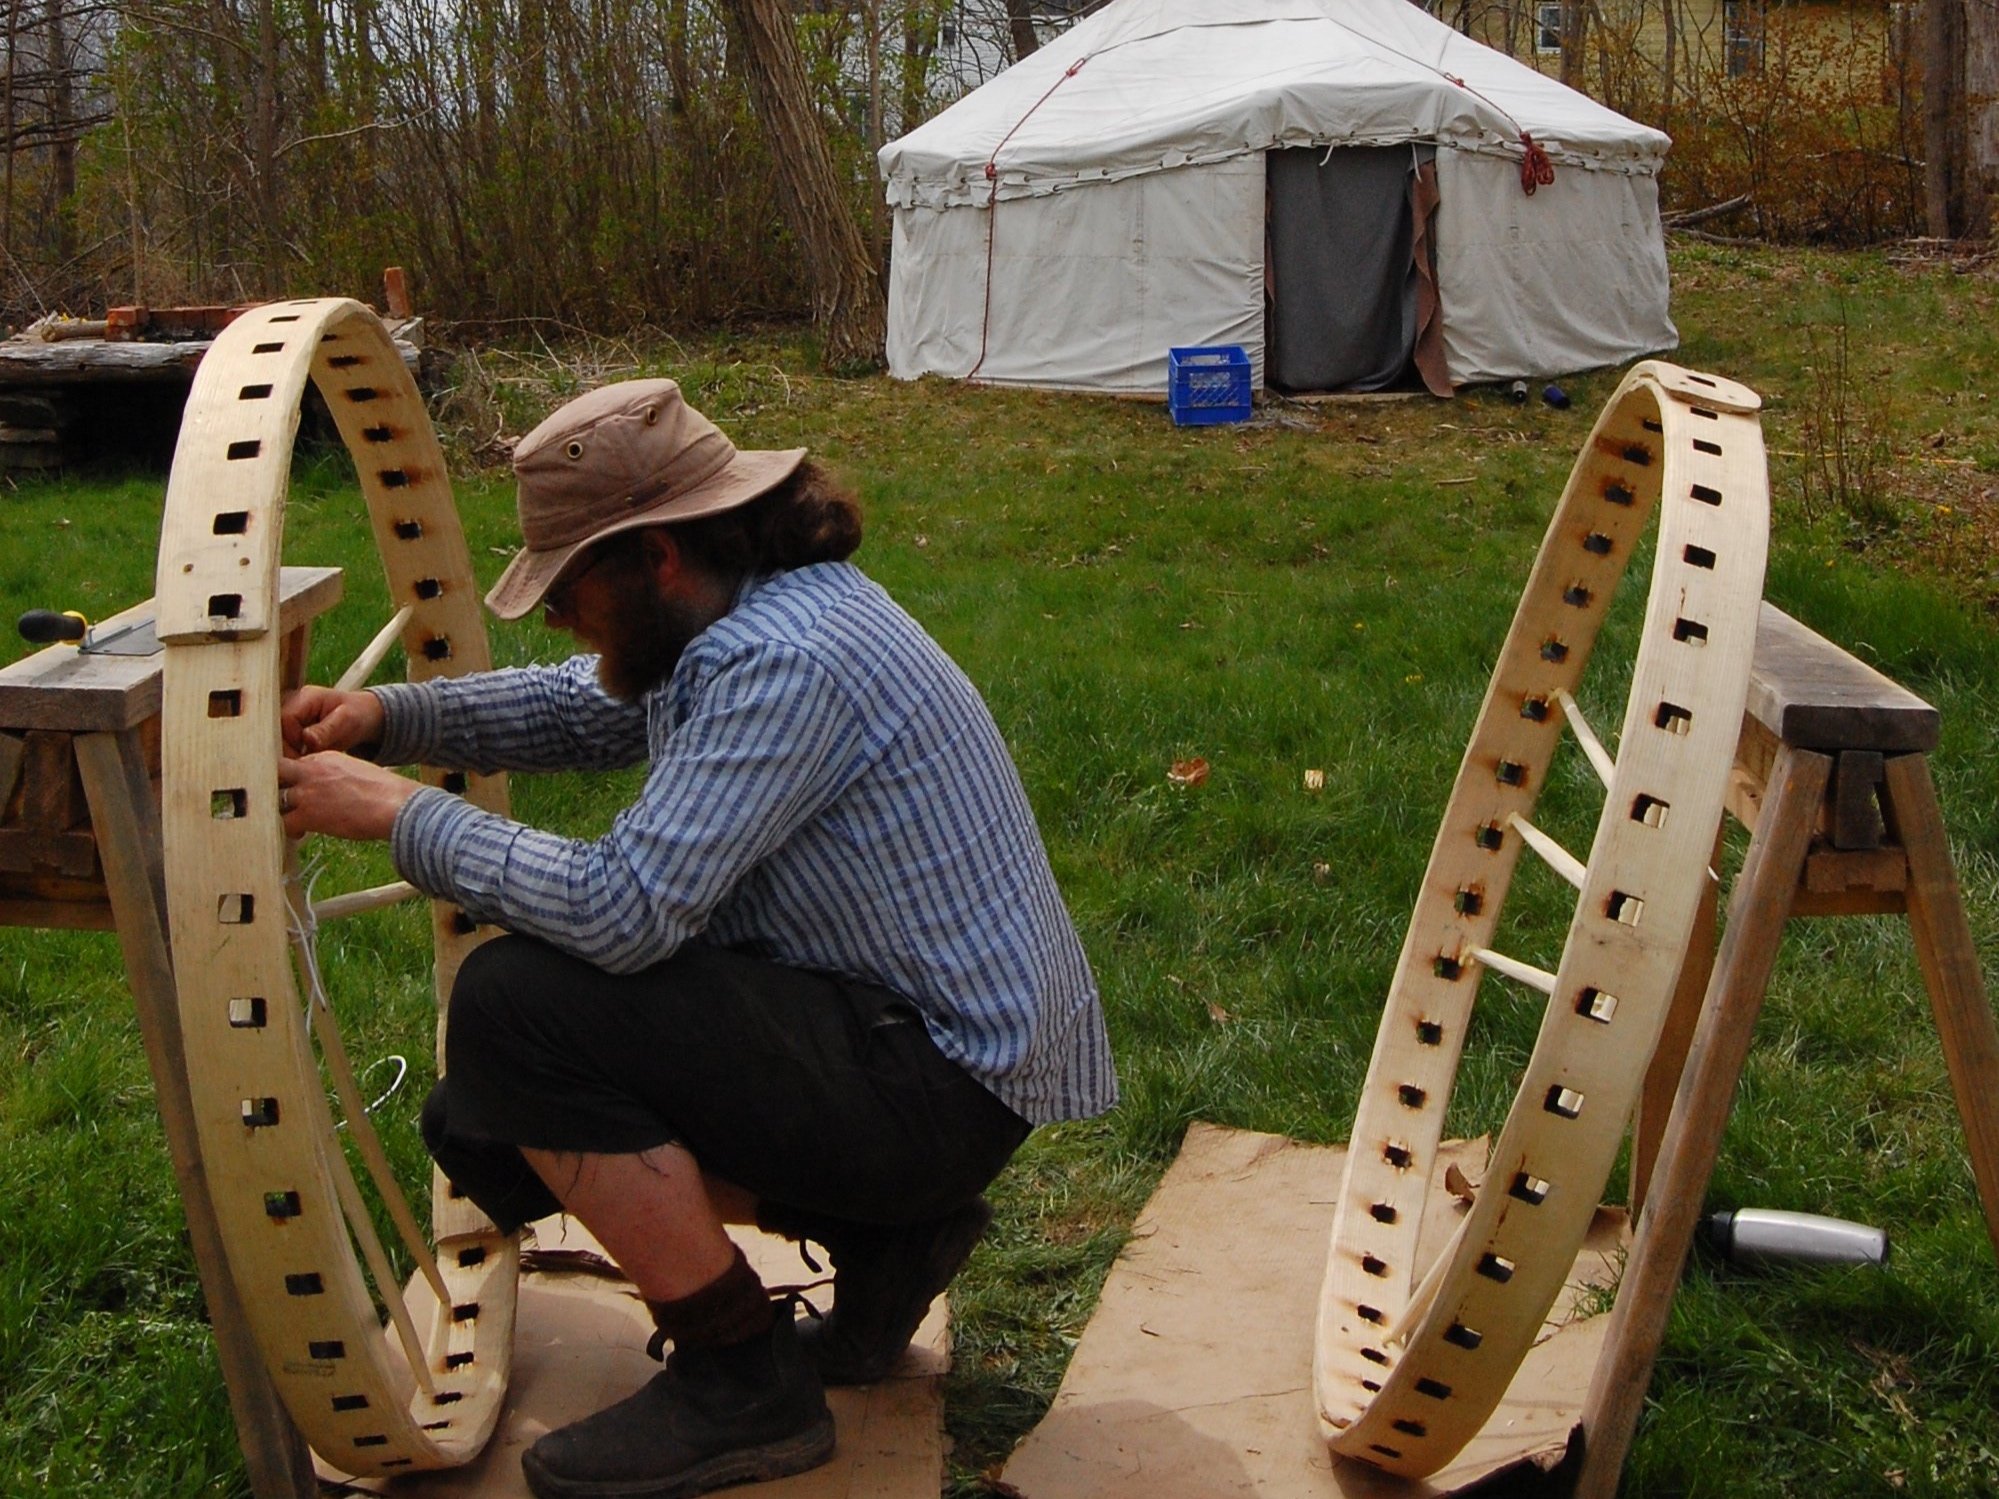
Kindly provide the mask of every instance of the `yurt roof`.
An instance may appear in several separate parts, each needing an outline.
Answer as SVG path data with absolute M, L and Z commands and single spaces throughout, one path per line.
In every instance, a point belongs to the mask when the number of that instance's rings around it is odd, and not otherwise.
M 1116 0 L 879 153 L 891 204 L 943 206 L 1033 195 L 1287 146 L 1386 145 L 1420 140 L 1464 150 L 1521 156 L 1525 131 L 1557 164 L 1649 174 L 1657 171 L 1670 140 L 1523 64 L 1461 35 L 1407 0 Z

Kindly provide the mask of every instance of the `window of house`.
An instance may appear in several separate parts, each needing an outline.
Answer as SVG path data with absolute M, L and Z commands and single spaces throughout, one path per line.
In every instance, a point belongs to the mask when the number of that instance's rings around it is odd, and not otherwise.
M 1562 49 L 1562 5 L 1559 0 L 1550 0 L 1550 3 L 1538 3 L 1535 8 L 1536 31 L 1535 50 L 1537 54 L 1559 54 Z
M 1761 71 L 1763 56 L 1763 31 L 1761 6 L 1754 0 L 1723 0 L 1724 44 L 1727 76 L 1734 77 L 1753 75 Z

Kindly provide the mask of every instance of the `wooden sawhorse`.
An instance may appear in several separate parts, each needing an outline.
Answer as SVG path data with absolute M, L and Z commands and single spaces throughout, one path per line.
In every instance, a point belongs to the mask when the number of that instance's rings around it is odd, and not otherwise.
M 1786 923 L 1793 916 L 1904 912 L 1908 917 L 1995 1249 L 1999 1251 L 1999 1044 L 1926 758 L 1938 739 L 1939 714 L 1928 704 L 1765 602 L 1760 622 L 1745 723 L 1728 800 L 1729 811 L 1753 831 L 1746 859 L 1731 891 L 1727 929 L 1716 949 L 1711 911 L 1697 932 L 1640 1106 L 1633 1151 L 1633 1243 L 1583 1415 L 1583 1455 L 1575 1486 L 1576 1499 L 1610 1499 L 1615 1494 Z
M 159 800 L 161 655 L 113 655 L 57 645 L 0 670 L 0 924 L 46 928 L 116 930 L 238 1435 L 256 1499 L 311 1499 L 319 1493 L 310 1453 L 276 1394 L 248 1326 L 219 1235 L 196 1134 L 167 931 Z M 286 685 L 302 683 L 311 621 L 339 601 L 343 582 L 337 568 L 284 568 L 280 587 Z M 150 600 L 101 623 L 95 635 L 103 640 L 151 622 Z

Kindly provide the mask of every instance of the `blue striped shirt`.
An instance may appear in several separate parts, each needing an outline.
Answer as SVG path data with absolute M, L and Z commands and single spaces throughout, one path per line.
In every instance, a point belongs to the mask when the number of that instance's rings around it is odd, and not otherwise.
M 643 792 L 600 839 L 580 841 L 525 827 L 435 788 L 418 791 L 398 814 L 390 841 L 397 869 L 424 892 L 456 901 L 473 918 L 541 939 L 612 972 L 631 973 L 663 960 L 693 937 L 799 966 L 858 977 L 902 993 L 919 1009 L 937 1046 L 1031 1123 L 1091 1116 L 1113 1106 L 1118 1092 L 1097 991 L 1010 756 L 977 690 L 924 630 L 854 566 L 834 562 L 746 581 L 729 613 L 692 641 L 668 681 L 632 705 L 612 699 L 597 683 L 596 658 L 376 689 L 387 710 L 381 760 L 483 770 L 604 769 L 650 761 Z

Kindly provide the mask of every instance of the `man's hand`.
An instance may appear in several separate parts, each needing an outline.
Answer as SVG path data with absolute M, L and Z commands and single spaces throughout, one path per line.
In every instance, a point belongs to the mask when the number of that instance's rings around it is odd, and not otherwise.
M 279 761 L 280 808 L 287 837 L 296 839 L 314 831 L 353 840 L 387 840 L 400 807 L 421 787 L 419 782 L 340 752 L 319 752 Z
M 325 751 L 349 751 L 378 744 L 383 733 L 385 716 L 381 700 L 367 690 L 345 692 L 310 684 L 287 695 L 281 710 L 281 724 L 286 756 L 295 757 Z

